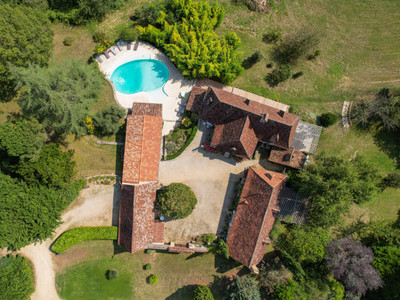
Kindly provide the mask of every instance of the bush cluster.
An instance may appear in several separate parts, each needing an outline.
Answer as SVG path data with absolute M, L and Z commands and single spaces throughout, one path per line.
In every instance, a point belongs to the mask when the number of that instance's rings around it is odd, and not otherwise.
M 338 121 L 339 117 L 336 114 L 329 112 L 321 115 L 319 120 L 320 124 L 324 127 L 328 127 L 334 124 Z
M 66 46 L 71 46 L 73 41 L 75 40 L 71 37 L 65 37 L 63 41 L 63 44 Z
M 61 253 L 70 247 L 78 243 L 89 240 L 116 240 L 118 233 L 118 226 L 111 226 L 109 227 L 81 227 L 72 229 L 65 232 L 59 237 L 57 239 L 51 246 L 51 250 L 57 253 Z
M 189 186 L 181 183 L 173 183 L 159 190 L 157 197 L 157 205 L 161 210 L 164 215 L 171 217 L 175 219 L 181 219 L 185 218 L 191 214 L 197 204 L 197 200 L 195 195 Z
M 98 111 L 94 117 L 95 133 L 100 136 L 108 136 L 116 133 L 119 129 L 119 121 L 124 117 L 126 113 L 125 109 L 115 105 L 111 105 L 99 111 Z
M 282 82 L 286 81 L 288 79 L 292 76 L 292 73 L 291 69 L 289 65 L 280 65 L 279 67 L 275 69 L 270 73 L 266 75 L 265 79 L 269 85 L 270 84 L 271 86 L 275 86 Z
M 195 137 L 198 130 L 198 128 L 196 124 L 192 129 L 190 135 L 187 139 L 185 143 L 179 148 L 178 149 L 180 150 L 175 150 L 176 152 L 172 154 L 168 154 L 166 158 L 168 160 L 174 159 L 178 157 L 179 155 L 183 153 L 184 150 L 188 147 Z M 167 147 L 167 151 L 168 153 L 168 149 Z M 177 149 L 175 148 L 174 148 L 172 149 Z

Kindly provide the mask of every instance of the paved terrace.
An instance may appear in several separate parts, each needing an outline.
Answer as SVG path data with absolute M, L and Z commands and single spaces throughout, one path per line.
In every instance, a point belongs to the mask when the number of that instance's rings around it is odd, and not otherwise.
M 164 124 L 162 134 L 165 135 L 169 133 L 179 121 L 181 117 L 176 110 L 179 110 L 182 99 L 178 98 L 181 92 L 186 93 L 186 98 L 193 85 L 193 81 L 189 81 L 184 78 L 168 57 L 156 48 L 144 42 L 138 41 L 132 43 L 131 49 L 127 50 L 127 44 L 121 46 L 122 52 L 115 46 L 112 47 L 117 54 L 109 53 L 110 57 L 108 60 L 103 53 L 98 56 L 102 61 L 97 60 L 99 65 L 100 70 L 104 73 L 112 85 L 115 99 L 120 106 L 126 109 L 130 109 L 133 102 L 163 103 L 163 112 L 162 112 Z M 123 64 L 132 61 L 141 59 L 151 59 L 158 60 L 165 64 L 169 70 L 169 78 L 162 91 L 161 89 L 149 92 L 141 92 L 133 94 L 124 94 L 117 91 L 111 82 L 110 78 L 115 69 Z

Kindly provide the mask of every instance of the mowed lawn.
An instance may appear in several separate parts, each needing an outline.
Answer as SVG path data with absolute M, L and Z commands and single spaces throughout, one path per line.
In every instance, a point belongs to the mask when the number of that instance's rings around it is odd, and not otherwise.
M 328 102 L 352 98 L 363 94 L 374 93 L 382 87 L 395 88 L 400 87 L 400 22 L 400 1 L 392 0 L 358 0 L 354 1 L 340 0 L 294 0 L 270 1 L 276 3 L 268 14 L 253 13 L 242 6 L 233 5 L 231 0 L 220 0 L 226 10 L 226 17 L 217 32 L 222 35 L 229 31 L 235 31 L 243 41 L 240 49 L 244 51 L 244 57 L 248 57 L 258 49 L 263 53 L 264 59 L 248 70 L 241 76 L 233 82 L 234 86 L 290 104 L 299 103 L 306 105 L 311 101 L 320 102 Z M 272 70 L 265 67 L 270 60 L 270 52 L 273 47 L 262 42 L 262 35 L 267 32 L 271 28 L 277 28 L 281 30 L 283 35 L 297 32 L 302 29 L 315 32 L 320 38 L 320 43 L 318 47 L 321 51 L 321 56 L 314 61 L 307 61 L 301 62 L 293 68 L 293 72 L 303 71 L 305 75 L 295 80 L 291 79 L 275 88 L 269 88 L 264 79 L 265 75 Z
M 224 275 L 230 276 L 237 273 L 241 269 L 232 261 L 227 262 L 224 258 L 216 257 L 211 253 L 198 256 L 193 256 L 186 254 L 180 254 L 158 253 L 146 254 L 142 251 L 135 254 L 125 252 L 111 241 L 91 241 L 81 243 L 72 247 L 55 258 L 55 263 L 58 269 L 56 280 L 57 288 L 60 296 L 64 299 L 168 299 L 191 299 L 193 289 L 197 284 L 210 285 L 215 299 L 221 299 L 226 287 L 223 281 L 217 279 Z M 108 269 L 116 270 L 119 274 L 117 280 L 107 280 L 105 274 Z M 152 274 L 158 274 L 159 282 L 155 285 L 149 285 L 146 278 Z M 144 270 L 143 266 L 148 263 L 152 264 L 152 270 Z

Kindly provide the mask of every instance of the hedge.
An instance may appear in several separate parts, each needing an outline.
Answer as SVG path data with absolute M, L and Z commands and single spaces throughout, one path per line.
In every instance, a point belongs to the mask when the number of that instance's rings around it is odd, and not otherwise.
M 72 229 L 65 232 L 53 243 L 51 247 L 52 251 L 56 253 L 60 253 L 64 251 L 70 247 L 78 243 L 89 240 L 116 240 L 118 235 L 118 227 L 116 226 L 108 227 L 81 227 Z
M 169 155 L 166 156 L 166 160 L 171 160 L 176 158 L 183 153 L 183 152 L 190 144 L 193 140 L 196 135 L 196 134 L 198 130 L 198 126 L 196 124 L 193 128 L 191 135 L 189 137 L 183 147 L 176 152 L 176 153 Z

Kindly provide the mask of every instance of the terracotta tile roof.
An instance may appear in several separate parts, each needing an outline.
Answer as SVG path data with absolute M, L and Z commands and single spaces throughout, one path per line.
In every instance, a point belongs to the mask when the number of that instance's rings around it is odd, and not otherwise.
M 131 114 L 134 115 L 140 115 L 155 116 L 162 117 L 162 104 L 146 103 L 142 103 L 134 102 L 132 106 L 132 110 Z
M 292 168 L 300 169 L 304 164 L 306 160 L 306 155 L 302 152 L 298 150 L 292 149 L 286 150 L 277 148 L 273 148 L 270 153 L 269 159 L 268 160 L 275 163 L 288 166 Z
M 159 104 L 143 103 L 133 103 L 132 114 L 127 116 L 126 137 L 125 144 L 124 159 L 119 218 L 119 225 L 118 244 L 124 247 L 132 253 L 146 248 L 149 243 L 162 243 L 164 234 L 164 224 L 160 223 L 155 220 L 154 206 L 156 195 L 160 154 L 162 123 L 162 106 Z
M 278 208 L 278 197 L 286 182 L 287 176 L 279 173 L 253 168 L 249 168 L 245 182 L 234 219 L 228 237 L 227 243 L 229 248 L 230 256 L 244 265 L 250 267 L 259 263 L 263 258 L 267 244 L 269 243 L 269 239 L 268 235 L 272 228 L 275 219 L 274 213 Z
M 162 127 L 162 117 L 157 116 L 139 115 L 128 115 L 127 120 L 125 145 L 122 184 L 136 184 L 141 182 L 156 181 L 158 180 L 158 174 Z
M 153 182 L 135 185 L 122 185 L 121 190 L 121 194 L 119 220 L 119 225 L 118 244 L 122 246 L 133 253 L 146 248 L 149 243 L 158 242 L 158 243 L 163 242 L 163 236 L 164 224 L 156 222 L 155 217 L 154 208 L 156 196 L 157 183 Z
M 245 116 L 249 116 L 254 131 L 258 139 L 264 142 L 278 146 L 287 149 L 290 147 L 299 120 L 298 116 L 269 106 L 258 102 L 249 100 L 245 98 L 226 91 L 211 87 L 206 90 L 197 87 L 192 90 L 188 104 L 191 103 L 187 109 L 199 114 L 199 118 L 215 125 L 220 125 L 228 123 L 241 118 Z
M 214 130 L 211 143 L 211 147 L 222 151 L 226 151 L 231 152 L 236 155 L 242 157 L 250 159 L 252 158 L 254 151 L 258 142 L 258 140 L 255 134 L 248 116 L 245 116 L 241 118 L 226 124 L 217 125 Z

